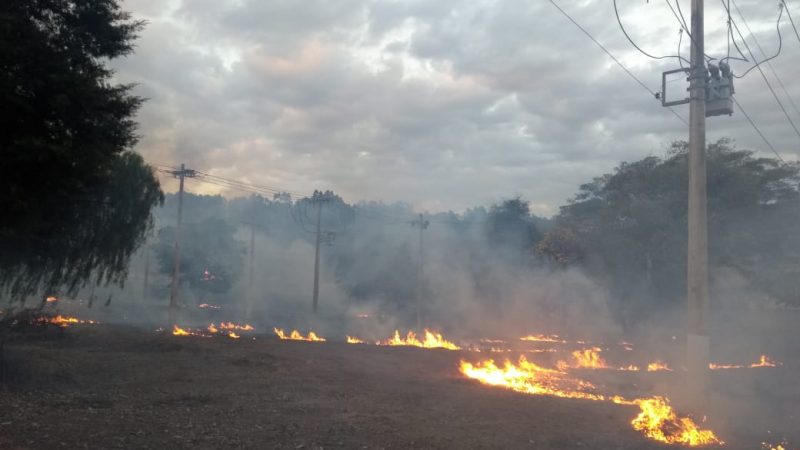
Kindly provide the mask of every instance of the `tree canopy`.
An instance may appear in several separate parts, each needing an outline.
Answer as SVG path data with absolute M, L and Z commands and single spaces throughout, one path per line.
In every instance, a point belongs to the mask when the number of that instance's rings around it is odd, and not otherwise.
M 672 144 L 665 158 L 651 156 L 635 162 L 621 164 L 615 170 L 581 186 L 574 198 L 562 208 L 557 219 L 558 227 L 543 240 L 549 247 L 540 246 L 540 250 L 552 252 L 552 257 L 568 261 L 581 261 L 593 274 L 609 282 L 626 313 L 635 315 L 637 309 L 650 302 L 671 303 L 685 298 L 685 282 L 687 187 L 687 143 L 680 141 Z M 735 268 L 753 283 L 766 289 L 785 301 L 797 301 L 786 296 L 787 288 L 776 281 L 797 278 L 800 243 L 789 228 L 800 218 L 798 187 L 800 180 L 799 165 L 756 156 L 753 151 L 738 149 L 727 140 L 723 139 L 709 145 L 707 151 L 709 239 L 710 266 Z
M 3 162 L 0 166 L 0 208 L 3 212 L 0 222 L 0 290 L 4 290 L 13 298 L 19 298 L 40 288 L 66 288 L 73 291 L 94 276 L 98 282 L 124 281 L 128 258 L 142 242 L 151 225 L 151 208 L 162 200 L 159 184 L 152 171 L 141 158 L 130 150 L 137 140 L 133 117 L 143 100 L 131 93 L 132 86 L 112 84 L 112 74 L 105 61 L 131 53 L 136 34 L 144 24 L 133 19 L 113 0 L 31 0 L 1 2 L 0 7 L 0 114 L 0 150 Z

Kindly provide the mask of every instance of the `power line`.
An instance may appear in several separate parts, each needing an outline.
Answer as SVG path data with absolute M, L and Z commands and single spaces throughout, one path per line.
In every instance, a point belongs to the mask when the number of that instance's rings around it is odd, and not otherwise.
M 793 21 L 793 19 L 791 15 L 785 0 L 781 0 L 782 4 L 783 4 L 792 27 L 798 40 L 799 42 L 800 40 L 800 34 L 797 29 Z
M 685 31 L 690 38 L 691 42 L 696 46 L 698 45 L 691 33 L 682 12 L 679 1 L 675 0 L 677 7 L 677 14 L 670 1 L 671 0 L 665 0 L 670 9 L 677 20 L 680 26 L 682 31 Z M 713 58 L 704 53 L 704 56 L 708 62 L 716 59 Z M 680 58 L 680 44 L 679 49 L 678 57 Z M 619 17 L 617 13 L 618 21 Z M 616 11 L 616 4 L 615 9 Z
M 742 40 L 744 45 L 755 64 L 744 72 L 742 75 L 733 75 L 737 78 L 743 78 L 751 71 L 757 67 L 761 72 L 760 66 L 762 63 L 767 62 L 778 57 L 780 55 L 782 48 L 782 36 L 780 30 L 780 22 L 783 12 L 783 7 L 781 6 L 776 26 L 778 37 L 778 49 L 776 54 L 759 62 L 754 55 L 735 21 L 731 17 L 731 22 Z M 733 1 L 735 7 L 744 21 L 745 20 L 735 1 Z M 729 18 L 730 16 L 730 10 L 728 9 Z M 727 8 L 727 5 L 726 7 L 723 1 L 723 5 Z
M 653 59 L 659 60 L 664 59 L 678 58 L 679 60 L 683 59 L 685 62 L 689 63 L 689 61 L 684 59 L 678 55 L 658 56 L 653 55 L 645 51 L 638 46 L 629 35 L 626 30 L 621 20 L 617 6 L 616 0 L 614 0 L 613 4 L 618 24 L 623 33 L 630 43 L 641 53 Z M 551 4 L 553 1 L 551 0 Z
M 736 105 L 751 125 L 766 144 L 775 154 L 779 160 L 785 163 L 783 159 L 773 146 L 768 140 L 741 105 L 735 97 L 736 96 L 731 96 L 731 97 Z
M 284 192 L 297 195 L 306 195 L 296 192 L 290 191 L 275 187 L 262 185 L 258 185 L 230 179 L 214 175 L 201 171 L 197 171 L 197 173 L 202 175 L 205 177 L 219 181 L 231 184 L 260 190 L 270 191 L 274 193 L 284 193 Z
M 656 99 L 658 99 L 658 95 L 648 87 L 619 61 L 614 55 L 583 27 L 576 21 L 553 0 L 549 2 L 557 9 L 579 29 L 597 45 L 602 50 L 626 73 L 640 85 L 644 89 Z M 687 121 L 671 107 L 667 108 L 682 122 L 687 126 L 689 125 Z
M 789 93 L 781 79 L 778 75 L 771 62 L 767 60 L 767 65 L 778 82 L 787 98 L 788 98 L 793 107 L 796 112 L 800 115 L 800 111 L 797 106 L 793 99 Z M 756 36 L 750 28 L 748 23 L 734 1 L 734 6 L 742 19 L 744 25 L 747 30 L 754 41 L 756 45 L 764 57 L 767 57 L 766 53 L 760 44 Z
M 757 68 L 777 103 L 792 127 L 796 134 L 800 137 L 800 132 L 792 119 L 769 81 L 760 65 L 771 58 L 758 63 L 753 67 Z M 755 62 L 756 59 L 752 51 L 742 35 L 742 40 L 748 52 Z M 744 17 L 738 7 L 735 0 L 732 1 L 743 21 L 745 21 Z M 778 26 L 779 48 L 778 52 L 775 56 L 779 55 L 781 45 L 780 30 Z M 737 31 L 741 37 L 741 33 L 738 28 L 734 20 L 733 24 Z M 780 22 L 780 15 L 778 19 L 778 25 Z M 781 6 L 781 16 L 783 9 Z

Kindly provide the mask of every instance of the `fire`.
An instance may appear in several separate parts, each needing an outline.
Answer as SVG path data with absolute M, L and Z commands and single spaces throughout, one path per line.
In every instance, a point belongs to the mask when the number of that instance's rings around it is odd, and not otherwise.
M 398 330 L 396 330 L 393 337 L 387 340 L 376 343 L 379 345 L 396 346 L 414 346 L 424 348 L 442 348 L 450 350 L 460 350 L 461 348 L 453 343 L 445 340 L 441 334 L 425 329 L 425 337 L 423 341 L 418 340 L 414 331 L 409 331 L 404 339 L 401 337 Z
M 518 338 L 523 341 L 545 342 L 554 343 L 566 343 L 566 341 L 560 339 L 558 335 L 546 335 L 539 334 L 535 335 L 529 335 Z
M 220 329 L 227 330 L 231 330 L 250 331 L 254 330 L 254 327 L 248 324 L 243 325 L 239 325 L 231 322 L 222 322 L 219 327 Z
M 469 378 L 477 379 L 484 384 L 509 388 L 516 391 L 529 394 L 548 395 L 567 398 L 581 398 L 601 401 L 603 397 L 587 391 L 593 388 L 590 383 L 566 377 L 565 372 L 541 367 L 527 360 L 524 356 L 520 356 L 518 364 L 514 364 L 509 360 L 505 360 L 503 367 L 498 366 L 491 358 L 475 365 L 462 360 L 460 364 L 460 371 Z
M 348 345 L 349 344 L 363 344 L 366 343 L 362 340 L 356 337 L 354 337 L 347 335 L 346 337 Z
M 764 442 L 762 442 L 762 450 L 788 450 L 788 442 L 784 440 L 784 441 L 781 442 L 777 444 L 771 444 Z
M 566 372 L 543 368 L 529 361 L 522 356 L 516 365 L 507 359 L 502 367 L 495 364 L 493 359 L 474 364 L 461 360 L 460 365 L 461 374 L 487 385 L 504 387 L 521 393 L 601 401 L 610 401 L 618 404 L 639 406 L 641 412 L 631 422 L 633 428 L 644 433 L 649 438 L 667 443 L 684 444 L 692 446 L 714 444 L 723 444 L 712 431 L 700 429 L 689 417 L 679 417 L 669 404 L 668 400 L 662 397 L 655 397 L 629 400 L 619 396 L 609 396 L 594 392 L 595 388 L 591 383 L 575 378 L 569 377 Z
M 207 330 L 211 333 L 218 333 L 218 327 L 217 329 L 213 323 L 208 325 Z
M 638 366 L 634 365 L 628 365 L 630 366 L 621 367 L 617 370 L 624 371 L 639 371 L 640 369 Z
M 241 337 L 232 331 L 231 330 L 228 334 L 228 338 L 229 337 L 233 339 L 238 339 Z
M 760 361 L 758 363 L 754 363 L 749 366 L 749 367 L 753 368 L 760 367 L 776 367 L 779 363 L 770 359 L 769 357 L 765 355 L 761 355 L 760 357 Z
M 635 429 L 642 432 L 648 437 L 655 440 L 671 444 L 682 444 L 694 446 L 724 443 L 714 435 L 713 431 L 700 429 L 689 417 L 679 417 L 669 403 L 668 399 L 658 396 L 653 397 L 632 401 L 639 406 L 642 412 L 630 422 Z
M 709 363 L 709 369 L 713 370 L 734 369 L 750 368 L 771 367 L 775 367 L 781 363 L 773 360 L 765 355 L 761 355 L 759 361 L 760 362 L 753 363 L 749 365 L 737 365 Z
M 172 334 L 176 336 L 188 336 L 192 334 L 186 330 L 177 326 L 178 325 L 174 325 L 173 328 Z
M 58 298 L 54 296 L 50 296 L 46 297 L 46 302 L 49 303 L 53 303 L 58 301 Z
M 323 342 L 327 339 L 317 336 L 314 331 L 310 331 L 307 337 L 302 336 L 301 332 L 294 330 L 287 336 L 283 330 L 278 328 L 273 328 L 273 330 L 278 337 L 282 340 L 299 340 L 304 341 Z
M 44 322 L 53 324 L 63 328 L 66 328 L 73 324 L 97 324 L 98 322 L 90 320 L 85 320 L 79 319 L 75 317 L 65 316 L 59 314 L 54 317 L 50 318 L 44 318 L 38 319 Z
M 672 371 L 672 369 L 668 367 L 668 365 L 659 360 L 657 360 L 653 362 L 649 364 L 648 363 L 647 370 L 649 372 L 662 371 Z
M 608 368 L 609 366 L 600 355 L 601 349 L 598 347 L 594 347 L 573 351 L 571 354 L 575 364 L 571 365 L 565 361 L 558 361 L 557 365 L 560 370 L 565 370 L 568 368 L 588 368 L 593 369 Z

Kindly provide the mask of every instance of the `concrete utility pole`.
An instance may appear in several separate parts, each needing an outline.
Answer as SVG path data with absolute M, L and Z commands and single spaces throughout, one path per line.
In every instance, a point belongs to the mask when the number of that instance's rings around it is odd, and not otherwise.
M 181 227 L 183 202 L 184 184 L 185 177 L 195 177 L 195 171 L 190 169 L 186 169 L 182 162 L 180 170 L 171 171 L 172 175 L 178 177 L 180 181 L 179 183 L 178 204 L 177 220 L 175 232 L 175 240 L 173 258 L 173 271 L 170 295 L 169 314 L 169 321 L 171 326 L 176 325 L 178 304 L 178 289 L 179 281 L 180 261 Z
M 692 0 L 691 27 L 692 33 L 690 87 L 690 130 L 688 163 L 689 167 L 688 230 L 687 290 L 688 310 L 687 337 L 687 357 L 688 383 L 691 397 L 702 403 L 707 397 L 708 374 L 709 370 L 709 338 L 707 322 L 709 305 L 708 282 L 708 268 L 706 178 L 705 132 L 706 109 L 706 87 L 707 73 L 704 56 L 704 0 Z
M 419 249 L 417 269 L 417 287 L 416 310 L 416 327 L 418 331 L 422 332 L 422 308 L 423 286 L 423 279 L 424 275 L 423 268 L 423 232 L 429 225 L 429 221 L 424 220 L 423 214 L 420 212 L 418 220 L 411 221 L 412 226 L 419 227 L 420 231 L 419 236 Z

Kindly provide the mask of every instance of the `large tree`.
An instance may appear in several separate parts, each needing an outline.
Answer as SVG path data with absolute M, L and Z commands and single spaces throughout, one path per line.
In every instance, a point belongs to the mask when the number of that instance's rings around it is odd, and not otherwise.
M 557 219 L 558 226 L 545 240 L 553 245 L 539 249 L 552 257 L 568 261 L 581 261 L 593 274 L 606 280 L 615 292 L 621 315 L 632 320 L 657 303 L 682 302 L 685 295 L 687 183 L 687 143 L 674 142 L 665 158 L 651 156 L 635 162 L 621 164 L 614 171 L 580 187 L 578 194 L 562 209 Z M 756 286 L 767 290 L 784 302 L 796 302 L 800 259 L 800 241 L 793 229 L 800 218 L 798 165 L 771 158 L 758 157 L 754 152 L 735 148 L 729 141 L 723 139 L 708 146 L 708 183 L 709 255 L 712 268 L 732 267 Z
M 130 151 L 137 139 L 133 117 L 143 99 L 131 94 L 131 86 L 114 84 L 107 60 L 131 53 L 137 32 L 143 24 L 121 10 L 115 0 L 11 0 L 0 2 L 0 107 L 0 180 L 0 290 L 14 300 L 36 290 L 65 287 L 72 292 L 88 280 L 123 282 L 126 272 L 127 260 L 141 243 L 151 224 L 151 208 L 162 200 L 162 195 L 154 173 L 139 156 Z

